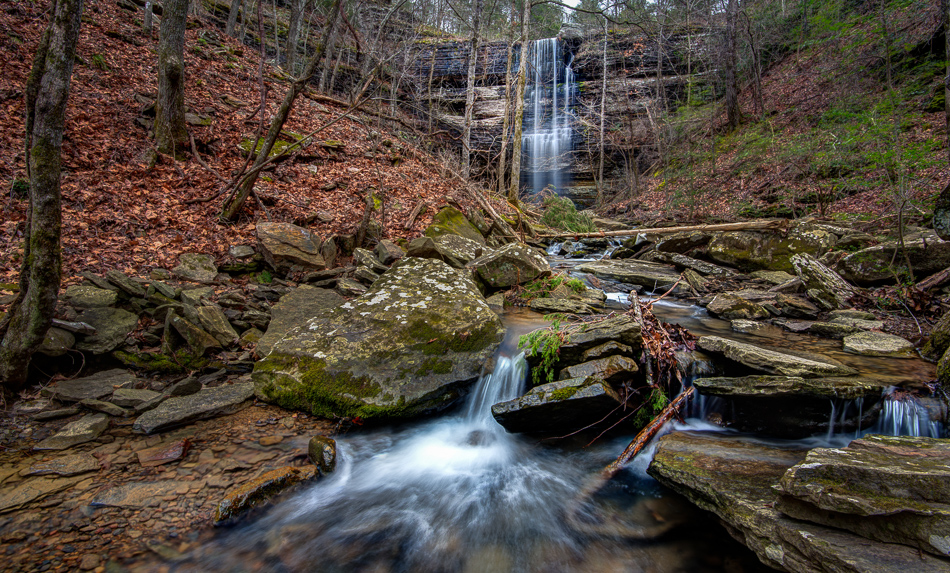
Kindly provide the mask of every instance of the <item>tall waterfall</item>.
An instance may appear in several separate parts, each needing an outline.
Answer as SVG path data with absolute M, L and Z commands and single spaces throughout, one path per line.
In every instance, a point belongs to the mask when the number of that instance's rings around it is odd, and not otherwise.
M 537 193 L 550 185 L 560 191 L 568 182 L 564 170 L 570 167 L 573 144 L 573 118 L 571 109 L 576 89 L 572 67 L 573 55 L 568 53 L 566 58 L 562 45 L 555 37 L 531 42 L 528 53 L 528 76 L 530 80 L 525 93 L 525 112 L 523 118 L 522 150 L 525 156 L 521 173 L 522 184 L 530 186 L 530 193 Z

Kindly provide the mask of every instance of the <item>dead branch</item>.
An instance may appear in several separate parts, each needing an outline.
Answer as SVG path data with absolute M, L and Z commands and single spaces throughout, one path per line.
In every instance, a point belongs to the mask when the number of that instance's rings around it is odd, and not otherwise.
M 581 238 L 635 236 L 639 234 L 671 234 L 692 231 L 722 231 L 755 230 L 784 229 L 787 225 L 787 220 L 770 220 L 766 221 L 756 221 L 733 223 L 671 227 L 663 228 L 648 228 L 614 231 L 604 231 L 588 233 L 578 233 L 566 232 L 551 234 L 542 234 L 537 238 Z

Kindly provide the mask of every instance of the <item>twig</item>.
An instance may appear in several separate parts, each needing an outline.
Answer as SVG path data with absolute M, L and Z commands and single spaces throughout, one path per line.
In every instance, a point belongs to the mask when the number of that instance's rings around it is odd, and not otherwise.
M 193 134 L 189 131 L 189 136 L 193 155 L 201 166 L 214 175 L 218 180 L 223 182 L 227 182 L 227 179 L 220 175 L 217 171 L 213 169 L 202 159 L 197 150 Z

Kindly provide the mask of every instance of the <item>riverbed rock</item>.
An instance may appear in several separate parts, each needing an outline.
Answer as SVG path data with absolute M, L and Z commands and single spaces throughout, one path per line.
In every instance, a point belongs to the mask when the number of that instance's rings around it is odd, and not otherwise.
M 161 393 L 145 389 L 118 388 L 113 391 L 110 401 L 118 406 L 126 408 L 134 408 L 140 404 L 158 397 Z
M 950 242 L 941 240 L 931 230 L 914 237 L 905 238 L 903 252 L 896 241 L 886 243 L 861 250 L 851 254 L 841 260 L 837 267 L 843 277 L 857 284 L 868 286 L 888 282 L 893 282 L 895 274 L 901 276 L 908 272 L 903 254 L 909 259 L 918 280 L 928 275 L 950 267 Z
M 256 225 L 256 231 L 259 250 L 269 265 L 277 271 L 286 271 L 296 264 L 306 270 L 320 270 L 326 268 L 326 262 L 321 252 L 322 242 L 319 238 L 311 234 L 308 230 L 289 223 L 275 222 L 261 222 Z
M 491 409 L 493 418 L 508 431 L 514 433 L 544 434 L 552 432 L 562 435 L 580 429 L 604 419 L 622 404 L 620 397 L 610 385 L 594 377 L 562 380 L 536 386 L 522 397 L 493 405 Z
M 710 433 L 676 432 L 659 438 L 648 473 L 666 486 L 681 494 L 698 506 L 714 513 L 721 518 L 733 536 L 755 552 L 762 562 L 781 571 L 813 573 L 839 572 L 858 573 L 890 572 L 907 573 L 909 566 L 916 572 L 947 571 L 947 562 L 906 546 L 869 540 L 849 532 L 789 518 L 773 507 L 775 496 L 772 488 L 789 468 L 805 459 L 806 451 L 792 447 L 777 447 L 747 437 Z
M 657 263 L 625 259 L 621 261 L 599 261 L 584 263 L 577 267 L 578 271 L 592 274 L 599 278 L 634 285 L 640 285 L 649 290 L 669 289 L 679 279 L 679 275 L 673 267 Z
M 468 266 L 472 268 L 476 276 L 487 286 L 495 289 L 508 288 L 512 286 L 529 282 L 539 277 L 551 275 L 551 269 L 544 257 L 532 248 L 522 243 L 514 242 L 497 249 L 470 262 Z
M 155 408 L 144 413 L 137 418 L 133 426 L 134 431 L 147 434 L 152 434 L 179 425 L 220 415 L 233 413 L 246 406 L 246 401 L 253 397 L 255 387 L 249 382 L 238 383 L 203 389 L 199 392 L 186 396 L 172 397 L 165 400 Z
M 614 346 L 602 346 L 615 344 L 621 349 L 621 353 L 632 354 L 640 350 L 643 346 L 640 326 L 635 319 L 625 314 L 620 314 L 607 319 L 591 323 L 585 328 L 571 334 L 567 342 L 562 344 L 558 350 L 558 359 L 553 363 L 553 368 L 560 368 L 595 358 L 591 353 L 598 348 L 605 352 L 610 351 Z M 531 352 L 529 348 L 525 353 L 527 361 L 532 368 L 537 367 L 541 360 L 541 356 Z
M 93 506 L 105 506 L 131 508 L 157 507 L 163 504 L 163 497 L 174 494 L 183 484 L 187 487 L 192 482 L 186 482 L 174 480 L 166 480 L 150 482 L 138 482 L 128 483 L 107 489 L 98 493 L 89 503 Z
M 687 269 L 691 269 L 703 275 L 709 276 L 726 277 L 737 275 L 735 271 L 706 261 L 703 261 L 689 257 L 682 254 L 657 252 L 653 254 L 653 259 L 678 266 Z
M 45 396 L 64 402 L 77 402 L 87 399 L 100 399 L 111 395 L 116 388 L 127 388 L 132 386 L 137 380 L 136 376 L 128 370 L 120 369 L 113 369 L 100 372 L 84 377 L 71 380 L 62 380 L 44 388 L 41 393 Z
M 850 399 L 865 398 L 880 398 L 884 390 L 891 385 L 891 381 L 869 377 L 851 376 L 806 378 L 793 376 L 752 375 L 741 377 L 718 377 L 698 378 L 693 382 L 701 394 L 725 397 L 773 397 L 806 396 L 825 399 L 832 398 Z
M 914 344 L 898 336 L 878 332 L 859 332 L 843 337 L 843 349 L 847 352 L 868 356 L 885 356 L 895 358 L 911 358 L 915 356 L 913 352 Z
M 806 288 L 810 291 L 817 291 L 819 301 L 833 309 L 841 309 L 850 307 L 848 300 L 856 295 L 856 290 L 837 273 L 808 254 L 797 254 L 791 258 L 791 262 Z M 814 295 L 810 292 L 810 296 Z
M 381 239 L 377 244 L 373 252 L 376 258 L 384 265 L 389 266 L 406 255 L 405 251 L 398 245 L 387 239 Z
M 334 439 L 322 435 L 312 436 L 308 444 L 308 454 L 309 458 L 321 475 L 327 475 L 335 470 L 337 461 L 337 446 Z
M 316 477 L 313 469 L 286 466 L 265 473 L 248 481 L 229 493 L 216 507 L 213 521 L 215 525 L 222 525 L 229 522 L 254 507 L 259 506 L 267 502 L 275 496 L 296 484 Z
M 801 225 L 785 234 L 779 232 L 757 231 L 740 231 L 720 233 L 715 234 L 708 246 L 708 255 L 714 262 L 734 267 L 745 272 L 760 270 L 776 270 L 792 272 L 794 268 L 791 259 L 794 255 L 804 253 L 815 256 L 825 252 L 836 243 L 836 236 L 824 230 Z
M 76 349 L 83 351 L 90 352 L 97 355 L 106 354 L 116 349 L 137 326 L 139 317 L 135 314 L 122 309 L 104 307 L 85 309 L 78 317 L 78 322 L 84 322 L 96 329 L 96 333 L 84 336 L 76 343 Z
M 907 545 L 944 557 L 950 557 L 950 441 L 917 437 L 896 437 L 873 435 L 852 441 L 846 448 L 818 448 L 810 451 L 804 460 L 789 469 L 782 477 L 776 489 L 779 494 L 776 509 L 792 517 L 850 531 L 873 540 Z
M 58 457 L 45 461 L 37 462 L 31 465 L 22 475 L 29 476 L 47 475 L 72 476 L 99 470 L 100 464 L 98 460 L 90 454 L 86 453 L 81 453 Z
M 752 320 L 763 320 L 771 317 L 769 311 L 763 306 L 754 302 L 749 301 L 733 293 L 722 293 L 715 296 L 711 302 L 707 305 L 707 310 L 713 314 L 727 320 L 739 319 Z
M 582 378 L 593 377 L 604 381 L 610 384 L 617 384 L 630 379 L 632 375 L 639 370 L 637 362 L 627 357 L 616 355 L 584 362 L 567 367 L 560 372 L 559 379 L 564 380 L 572 378 Z
M 326 417 L 341 416 L 368 418 L 406 418 L 441 409 L 459 399 L 462 388 L 477 379 L 485 362 L 492 356 L 503 336 L 504 328 L 496 314 L 488 307 L 471 278 L 438 260 L 407 257 L 397 262 L 366 294 L 311 319 L 308 324 L 278 341 L 268 355 L 255 365 L 254 376 L 257 396 L 263 400 Z
M 485 246 L 485 239 L 481 232 L 458 210 L 450 206 L 446 206 L 435 215 L 431 224 L 424 232 L 425 236 L 432 238 L 448 234 L 458 235 L 475 242 L 482 246 Z
M 328 289 L 323 289 L 306 286 L 302 286 L 282 296 L 279 302 L 271 307 L 271 318 L 264 335 L 257 344 L 256 351 L 258 356 L 263 357 L 270 353 L 274 345 L 291 331 L 307 324 L 309 320 L 324 314 L 342 304 L 345 300 L 337 293 Z
M 171 270 L 173 273 L 184 280 L 201 283 L 209 283 L 214 281 L 218 273 L 218 269 L 211 255 L 196 253 L 182 253 L 179 258 L 180 264 Z
M 65 302 L 74 307 L 83 309 L 88 308 L 109 307 L 115 305 L 118 301 L 118 293 L 114 290 L 102 289 L 94 286 L 80 285 L 73 285 L 65 289 L 62 297 Z
M 848 376 L 856 374 L 856 370 L 846 366 L 829 362 L 809 359 L 715 336 L 705 336 L 699 338 L 697 346 L 707 351 L 723 354 L 728 358 L 751 368 L 762 371 L 787 376 L 798 376 L 810 378 L 825 376 Z
M 40 500 L 50 495 L 71 487 L 84 478 L 80 476 L 52 479 L 41 477 L 27 480 L 16 484 L 11 488 L 0 491 L 0 514 L 20 508 L 29 503 Z
M 61 450 L 69 448 L 75 445 L 91 441 L 99 437 L 109 426 L 109 417 L 105 414 L 89 414 L 64 426 L 59 432 L 35 445 L 34 450 Z

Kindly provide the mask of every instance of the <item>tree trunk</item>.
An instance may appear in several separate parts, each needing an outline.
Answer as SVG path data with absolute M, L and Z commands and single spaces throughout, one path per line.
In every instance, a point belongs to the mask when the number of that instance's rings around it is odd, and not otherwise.
M 231 3 L 226 28 L 226 35 L 234 37 L 236 29 L 237 19 L 244 0 L 232 0 Z
M 530 19 L 531 1 L 524 0 L 524 7 L 521 24 L 521 32 L 520 61 L 515 98 L 514 133 L 512 139 L 512 158 L 511 183 L 509 187 L 508 200 L 517 206 L 519 198 L 522 145 L 522 137 L 524 105 L 524 96 L 528 61 L 528 28 Z
M 513 56 L 514 30 L 514 19 L 509 26 L 507 42 L 507 59 L 505 79 L 505 102 L 503 122 L 503 127 L 501 137 L 501 148 L 498 161 L 498 192 L 504 195 L 506 184 L 506 169 L 510 123 L 511 109 L 511 96 L 512 76 L 511 71 Z M 513 17 L 516 9 L 514 1 L 511 1 L 510 12 Z
M 295 74 L 294 64 L 296 59 L 298 38 L 301 25 L 302 16 L 305 10 L 306 0 L 291 0 L 290 5 L 290 18 L 288 24 L 287 42 L 285 47 L 286 57 L 285 70 L 291 74 Z
M 187 149 L 189 139 L 185 123 L 184 98 L 184 46 L 188 4 L 188 0 L 166 0 L 160 26 L 158 84 L 158 94 L 156 104 L 155 134 L 158 152 L 174 155 L 178 150 Z
M 252 191 L 257 179 L 259 171 L 254 169 L 265 162 L 270 154 L 282 128 L 289 116 L 296 98 L 303 89 L 316 70 L 328 42 L 329 36 L 341 9 L 342 0 L 336 0 L 333 6 L 320 43 L 308 63 L 303 73 L 297 77 L 288 89 L 281 105 L 271 124 L 265 139 L 257 153 L 251 172 L 239 189 L 225 204 L 222 211 L 221 218 L 228 221 L 235 220 Z
M 66 107 L 82 14 L 82 0 L 53 0 L 50 22 L 37 49 L 25 90 L 27 171 L 30 181 L 30 203 L 27 219 L 18 295 L 0 324 L 0 383 L 7 389 L 16 389 L 25 383 L 32 354 L 41 344 L 50 326 L 57 300 L 61 277 L 61 211 L 60 186 L 62 138 Z
M 604 204 L 604 175 L 605 133 L 605 121 L 607 74 L 607 52 L 608 30 L 608 23 L 605 17 L 604 22 L 604 42 L 602 58 L 602 83 L 600 109 L 599 138 L 598 143 L 598 172 L 596 184 L 597 186 L 597 198 L 596 200 L 598 208 Z
M 945 123 L 947 132 L 948 152 L 948 157 L 950 157 L 950 1 L 946 0 L 941 0 L 942 15 L 945 35 L 945 58 L 947 64 L 944 82 L 945 110 Z
M 472 35 L 468 62 L 467 79 L 466 104 L 464 118 L 462 149 L 462 175 L 467 181 L 470 177 L 471 167 L 471 128 L 475 95 L 474 87 L 478 45 L 479 41 L 479 31 L 480 17 L 483 5 L 483 0 L 476 0 L 474 8 L 472 28 Z
M 738 99 L 738 92 L 736 68 L 737 64 L 736 57 L 736 26 L 737 0 L 728 0 L 726 11 L 725 64 L 725 101 L 728 124 L 731 130 L 737 128 L 741 120 Z

